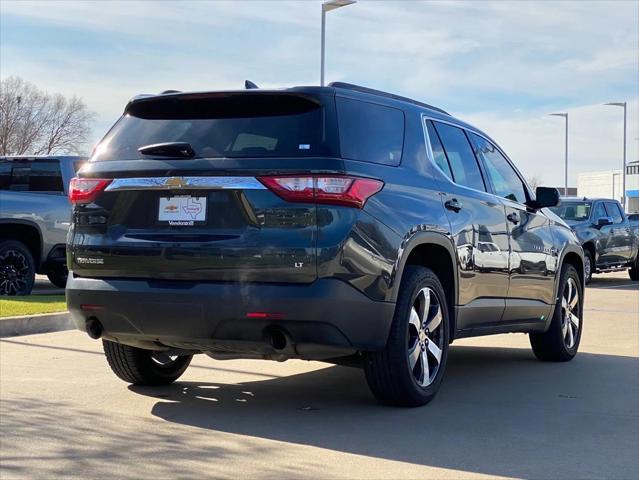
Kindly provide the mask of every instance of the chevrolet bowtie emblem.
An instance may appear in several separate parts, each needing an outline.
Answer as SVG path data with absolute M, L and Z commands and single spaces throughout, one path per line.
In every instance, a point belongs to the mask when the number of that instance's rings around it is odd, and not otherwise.
M 187 184 L 183 178 L 177 177 L 171 177 L 167 179 L 164 181 L 165 186 L 180 188 L 185 187 Z

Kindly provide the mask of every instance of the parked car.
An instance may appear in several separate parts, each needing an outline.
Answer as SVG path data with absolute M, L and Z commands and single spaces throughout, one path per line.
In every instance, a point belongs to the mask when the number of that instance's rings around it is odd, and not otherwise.
M 635 234 L 639 236 L 639 213 L 628 214 L 627 217 L 629 222 L 632 230 Z
M 75 206 L 67 253 L 72 272 L 67 285 L 67 305 L 78 328 L 103 341 L 106 358 L 117 376 L 132 384 L 158 385 L 173 382 L 186 370 L 193 354 L 203 352 L 214 358 L 306 359 L 362 365 L 373 394 L 383 403 L 415 406 L 430 402 L 441 384 L 452 339 L 505 332 L 528 332 L 535 355 L 542 360 L 567 361 L 576 355 L 583 325 L 583 251 L 571 229 L 544 208 L 555 206 L 560 198 L 556 189 L 538 188 L 535 195 L 506 155 L 487 135 L 438 108 L 397 96 L 341 82 L 327 87 L 298 87 L 286 89 L 164 94 L 134 98 L 73 181 L 69 195 Z
M 45 274 L 54 285 L 64 288 L 67 276 L 65 248 L 71 217 L 71 205 L 67 197 L 69 181 L 86 158 L 77 156 L 61 156 L 13 157 L 1 156 L 0 161 L 0 295 L 29 295 L 33 287 L 36 273 Z
M 597 198 L 593 199 L 585 198 L 579 199 L 567 198 L 562 200 L 560 205 L 550 209 L 565 221 L 574 230 L 584 249 L 585 275 L 586 283 L 590 282 L 593 273 L 611 272 L 628 270 L 630 278 L 635 281 L 639 280 L 639 233 L 630 220 L 625 214 L 619 202 L 613 199 Z

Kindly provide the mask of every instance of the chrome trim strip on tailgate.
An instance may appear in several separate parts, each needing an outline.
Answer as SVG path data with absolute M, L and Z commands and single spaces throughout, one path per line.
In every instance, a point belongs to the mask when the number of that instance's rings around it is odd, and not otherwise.
M 189 190 L 200 189 L 211 189 L 258 190 L 266 189 L 266 187 L 254 177 L 204 176 L 186 176 L 182 177 L 154 177 L 132 178 L 118 178 L 113 180 L 104 191 L 147 190 L 176 190 L 185 189 Z

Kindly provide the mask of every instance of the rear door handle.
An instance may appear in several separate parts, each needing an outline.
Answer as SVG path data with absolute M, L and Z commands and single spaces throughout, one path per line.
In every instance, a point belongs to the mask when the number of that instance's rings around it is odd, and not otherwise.
M 462 208 L 463 204 L 456 199 L 454 198 L 445 202 L 445 205 L 444 203 L 446 209 L 451 210 L 455 212 L 459 212 Z
M 518 213 L 514 212 L 511 213 L 507 215 L 507 219 L 512 223 L 516 225 L 520 222 L 520 219 Z

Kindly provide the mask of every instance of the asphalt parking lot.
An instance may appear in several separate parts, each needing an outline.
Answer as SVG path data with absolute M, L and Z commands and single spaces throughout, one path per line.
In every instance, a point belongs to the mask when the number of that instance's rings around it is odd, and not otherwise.
M 52 284 L 51 284 L 46 275 L 36 275 L 34 286 L 32 293 L 34 295 L 45 295 L 64 294 L 64 288 L 59 288 Z
M 361 370 L 307 362 L 215 361 L 201 355 L 177 384 L 157 389 L 128 387 L 111 374 L 98 343 L 78 332 L 64 332 L 0 340 L 0 478 L 180 478 L 189 477 L 248 478 L 474 478 L 487 477 L 552 478 L 637 478 L 639 459 L 639 283 L 632 284 L 625 274 L 598 276 L 586 293 L 585 327 L 579 357 L 567 364 L 546 364 L 535 361 L 525 335 L 503 335 L 454 342 L 442 390 L 432 404 L 415 410 L 379 407 L 369 393 Z

